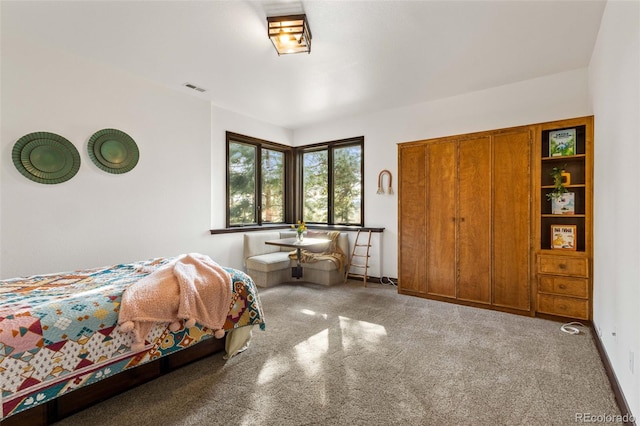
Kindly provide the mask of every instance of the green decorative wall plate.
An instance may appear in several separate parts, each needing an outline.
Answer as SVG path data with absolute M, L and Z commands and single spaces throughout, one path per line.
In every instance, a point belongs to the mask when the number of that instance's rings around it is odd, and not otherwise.
M 88 145 L 88 153 L 93 163 L 103 170 L 110 173 L 117 174 L 125 173 L 133 169 L 137 164 L 139 157 L 139 151 L 136 143 L 128 134 L 116 129 L 103 129 L 93 134 L 89 140 Z
M 80 165 L 80 154 L 73 144 L 63 137 L 54 133 L 42 132 L 34 132 L 21 137 L 14 145 L 12 152 L 13 163 L 20 173 L 32 181 L 45 184 L 56 184 L 69 180 L 78 172 Z

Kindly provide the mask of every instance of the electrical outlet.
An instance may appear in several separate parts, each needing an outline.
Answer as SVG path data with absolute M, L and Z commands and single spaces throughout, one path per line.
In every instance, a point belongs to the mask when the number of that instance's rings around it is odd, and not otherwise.
M 634 374 L 634 353 L 635 352 L 631 351 L 629 353 L 629 367 L 632 374 Z

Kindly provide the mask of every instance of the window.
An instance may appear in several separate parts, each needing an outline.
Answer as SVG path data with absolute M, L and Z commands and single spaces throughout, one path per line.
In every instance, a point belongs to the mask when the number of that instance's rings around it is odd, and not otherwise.
M 227 228 L 271 224 L 292 223 L 299 219 L 309 223 L 336 225 L 364 225 L 363 201 L 363 152 L 364 138 L 360 137 L 295 148 L 237 134 L 227 131 L 226 141 L 227 155 Z M 294 180 L 294 176 L 301 177 Z
M 284 223 L 286 219 L 287 197 L 285 186 L 289 164 L 292 156 L 292 148 L 232 133 L 227 131 L 227 227 L 258 225 L 269 223 Z
M 363 225 L 363 147 L 364 137 L 338 141 L 301 148 L 302 176 L 302 217 L 304 221 L 311 223 L 350 225 Z
M 262 151 L 262 200 L 262 223 L 283 223 L 285 220 L 285 194 L 284 190 L 285 186 L 285 156 L 283 152 L 263 148 Z
M 302 216 L 306 222 L 328 223 L 328 172 L 329 168 L 328 161 L 328 150 L 324 149 L 319 151 L 302 152 L 303 176 L 303 198 L 303 212 Z

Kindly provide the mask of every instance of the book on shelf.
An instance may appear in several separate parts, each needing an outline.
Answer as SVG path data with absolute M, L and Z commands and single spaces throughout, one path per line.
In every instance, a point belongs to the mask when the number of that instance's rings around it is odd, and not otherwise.
M 571 215 L 575 214 L 575 193 L 568 192 L 561 195 L 557 197 L 553 197 L 551 201 L 552 205 L 552 214 L 567 215 Z
M 549 156 L 553 157 L 560 156 L 571 156 L 576 154 L 576 128 L 571 129 L 567 129 L 551 131 L 549 133 Z
M 570 250 L 576 250 L 577 225 L 551 225 L 551 249 Z

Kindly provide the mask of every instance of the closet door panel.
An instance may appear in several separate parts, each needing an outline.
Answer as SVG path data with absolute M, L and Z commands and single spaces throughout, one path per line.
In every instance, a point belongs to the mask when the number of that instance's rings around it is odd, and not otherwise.
M 427 181 L 426 172 L 427 168 L 426 159 L 427 150 L 425 145 L 404 148 L 399 151 L 400 157 L 400 176 L 399 221 L 399 287 L 401 291 L 408 291 L 413 293 L 426 294 L 427 285 L 426 262 L 425 258 L 427 237 L 426 222 L 426 187 Z
M 454 298 L 456 297 L 456 247 L 455 243 L 456 231 L 456 205 L 455 198 L 456 176 L 456 142 L 451 142 L 429 144 L 427 152 L 427 206 L 426 213 L 427 247 L 426 253 L 427 269 L 427 290 L 429 294 Z
M 491 137 L 460 141 L 458 148 L 458 222 L 458 290 L 457 295 L 459 299 L 489 304 L 491 300 L 491 152 Z
M 528 131 L 495 135 L 493 141 L 493 221 L 493 305 L 525 310 L 530 310 L 531 305 L 530 286 L 530 226 L 531 221 L 530 190 L 530 135 Z

